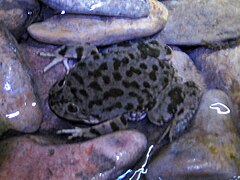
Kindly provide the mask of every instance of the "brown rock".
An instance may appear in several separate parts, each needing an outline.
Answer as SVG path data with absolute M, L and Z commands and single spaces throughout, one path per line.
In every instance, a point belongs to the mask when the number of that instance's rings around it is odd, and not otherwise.
M 97 45 L 105 45 L 120 42 L 126 40 L 142 37 L 149 36 L 157 32 L 163 28 L 167 20 L 168 12 L 166 8 L 159 2 L 154 0 L 150 0 L 150 13 L 148 17 L 135 19 L 122 18 L 106 17 L 95 16 L 73 15 L 63 15 L 55 16 L 43 22 L 39 23 L 35 23 L 28 27 L 28 31 L 32 37 L 39 41 L 47 43 L 56 44 L 68 44 L 91 43 Z
M 37 0 L 1 0 L 0 3 L 0 19 L 13 34 L 16 38 L 18 38 L 25 32 L 27 27 L 37 16 L 40 10 L 40 8 L 39 4 Z
M 14 129 L 23 132 L 35 132 L 39 127 L 42 119 L 42 115 L 33 90 L 29 73 L 27 71 L 24 60 L 19 49 L 16 41 L 9 31 L 1 23 L 0 28 L 0 86 L 1 86 L 0 93 L 0 135 L 9 129 Z
M 239 153 L 240 147 L 240 141 L 236 126 L 233 119 L 232 104 L 230 99 L 224 92 L 217 90 L 210 90 L 204 95 L 195 120 L 193 122 L 193 127 L 191 127 L 190 131 L 185 134 L 175 141 L 161 150 L 156 158 L 149 164 L 149 168 L 147 176 L 147 179 L 157 179 L 160 177 L 163 179 L 174 179 L 179 180 L 192 178 L 197 179 L 227 179 L 240 173 L 239 161 L 240 157 Z
M 126 170 L 131 165 L 142 155 L 146 147 L 146 139 L 144 135 L 135 131 L 123 131 L 108 135 L 80 144 L 56 145 L 52 145 L 38 137 L 34 137 L 34 139 L 27 137 L 14 138 L 0 142 L 0 179 L 37 179 L 41 180 L 52 179 L 69 179 L 67 180 L 76 179 L 115 179 L 121 172 Z

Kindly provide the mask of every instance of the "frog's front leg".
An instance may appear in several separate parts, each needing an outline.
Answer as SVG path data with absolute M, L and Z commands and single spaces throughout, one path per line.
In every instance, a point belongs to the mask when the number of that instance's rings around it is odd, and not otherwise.
M 77 127 L 74 129 L 65 129 L 57 131 L 57 134 L 71 134 L 68 138 L 68 139 L 77 138 L 75 137 L 88 138 L 93 138 L 116 131 L 126 129 L 127 127 L 127 121 L 125 117 L 123 116 L 118 116 L 110 120 L 108 120 L 99 124 L 92 126 L 88 128 L 81 128 Z
M 68 64 L 68 60 L 65 56 L 65 54 L 67 50 L 67 46 L 64 45 L 62 46 L 54 51 L 54 52 L 50 53 L 52 52 L 43 52 L 37 53 L 40 55 L 38 56 L 47 57 L 54 57 L 54 58 L 51 63 L 50 63 L 46 66 L 45 67 L 43 71 L 44 71 L 44 73 L 46 72 L 53 67 L 59 63 L 63 62 L 66 69 L 67 73 L 69 72 L 70 68 Z

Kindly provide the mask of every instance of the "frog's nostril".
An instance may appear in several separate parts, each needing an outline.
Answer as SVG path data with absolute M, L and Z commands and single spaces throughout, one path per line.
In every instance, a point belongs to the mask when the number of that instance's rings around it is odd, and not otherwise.
M 78 106 L 74 105 L 76 104 L 70 103 L 67 105 L 67 111 L 70 113 L 74 113 L 78 112 Z

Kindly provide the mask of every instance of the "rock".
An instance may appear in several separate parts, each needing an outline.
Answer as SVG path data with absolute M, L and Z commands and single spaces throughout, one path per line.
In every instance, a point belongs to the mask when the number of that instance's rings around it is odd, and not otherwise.
M 70 44 L 89 43 L 97 45 L 105 45 L 120 42 L 126 40 L 152 35 L 162 29 L 166 22 L 167 21 L 168 13 L 167 9 L 159 2 L 154 0 L 150 0 L 150 13 L 148 17 L 135 19 L 123 18 L 94 16 L 74 15 L 63 15 L 55 16 L 43 22 L 35 23 L 28 27 L 28 31 L 32 37 L 39 41 L 47 43 L 56 44 Z
M 172 52 L 172 56 L 171 61 L 173 66 L 177 71 L 178 76 L 183 80 L 183 82 L 189 81 L 193 81 L 199 86 L 201 90 L 206 90 L 205 84 L 204 80 L 202 76 L 198 71 L 196 67 L 193 62 L 187 54 L 181 51 L 173 50 Z
M 226 92 L 228 92 L 233 82 L 234 81 L 238 82 L 239 85 L 240 83 L 240 45 L 235 47 L 231 48 L 224 49 L 216 51 L 213 51 L 209 49 L 203 48 L 197 49 L 194 51 L 190 53 L 190 56 L 193 60 L 198 69 L 200 70 L 203 76 L 208 87 L 209 88 L 215 88 L 223 90 Z
M 157 39 L 166 43 L 166 44 L 183 45 L 196 45 L 205 44 L 209 42 L 215 42 L 240 37 L 240 0 L 200 0 L 196 1 L 190 0 L 182 0 L 180 1 L 167 1 L 161 2 L 168 8 L 169 12 L 169 18 L 165 27 L 156 37 Z
M 19 49 L 16 41 L 9 31 L 1 23 L 0 26 L 0 84 L 1 87 L 0 92 L 0 135 L 9 129 L 14 129 L 23 132 L 35 132 L 39 128 L 42 118 L 41 112 L 31 84 L 31 79 L 29 74 L 27 71 L 24 60 Z
M 0 21 L 4 22 L 4 23 L 8 29 L 12 32 L 15 37 L 18 38 L 26 31 L 26 29 L 31 22 L 36 18 L 40 10 L 40 8 L 39 4 L 37 0 L 1 0 L 0 3 Z
M 91 1 L 87 0 L 68 1 L 64 0 L 40 0 L 43 2 L 54 9 L 59 10 L 63 10 L 67 12 L 68 13 L 87 14 L 94 15 L 115 16 L 127 17 L 134 18 L 144 17 L 148 16 L 149 12 L 149 4 L 147 0 L 125 0 L 124 3 L 120 0 L 95 0 Z
M 161 150 L 153 161 L 149 164 L 148 168 L 147 179 L 157 179 L 160 177 L 163 179 L 187 179 L 191 178 L 198 179 L 220 179 L 227 179 L 240 173 L 240 169 L 239 165 L 240 155 L 238 152 L 240 151 L 240 142 L 239 135 L 236 128 L 236 124 L 234 123 L 231 100 L 229 98 L 225 93 L 219 90 L 209 90 L 203 97 L 197 114 L 190 131 L 185 134 L 175 141 Z
M 115 179 L 120 173 L 124 171 L 137 161 L 146 149 L 146 139 L 144 135 L 136 131 L 122 131 L 111 134 L 80 144 L 50 145 L 49 141 L 45 141 L 38 137 L 30 138 L 32 137 L 22 137 L 5 140 L 0 143 L 0 179 L 12 179 L 13 177 L 17 177 L 17 179 L 40 179 L 38 180 L 52 179 Z

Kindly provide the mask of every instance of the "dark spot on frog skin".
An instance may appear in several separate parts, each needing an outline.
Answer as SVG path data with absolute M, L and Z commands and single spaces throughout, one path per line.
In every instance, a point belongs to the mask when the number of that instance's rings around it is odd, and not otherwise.
M 80 46 L 76 48 L 77 59 L 82 59 L 83 51 L 84 50 L 83 47 Z
M 132 77 L 133 73 L 131 70 L 127 70 L 126 73 L 127 78 L 128 77 Z
M 70 87 L 72 84 L 70 80 L 67 80 L 65 84 L 67 84 L 65 85 Z
M 101 64 L 98 69 L 100 71 L 109 69 L 108 68 L 108 66 L 106 62 L 105 62 Z
M 145 81 L 144 80 L 143 85 L 145 88 L 150 88 L 151 87 L 149 82 Z
M 118 131 L 120 129 L 118 125 L 113 121 L 111 121 L 110 124 L 112 130 L 114 131 Z
M 126 57 L 125 56 L 122 60 L 122 61 L 124 64 L 128 64 L 129 63 L 129 59 Z
M 64 48 L 59 51 L 59 54 L 63 56 L 65 56 L 66 52 L 68 48 L 66 45 Z
M 124 108 L 126 108 L 124 109 L 128 111 L 133 110 L 134 106 L 132 105 L 134 104 L 128 103 L 127 104 Z
M 121 61 L 115 58 L 113 58 L 114 64 L 113 62 L 114 70 L 118 70 L 121 64 Z
M 114 80 L 119 81 L 123 78 L 122 77 L 120 73 L 118 72 L 113 72 L 112 75 L 113 73 Z
M 88 75 L 91 76 L 95 77 L 96 78 L 102 75 L 100 70 L 96 69 L 98 70 L 90 71 L 88 71 Z
M 122 96 L 124 94 L 123 90 L 116 88 L 112 88 L 108 91 L 104 92 L 103 96 L 104 100 L 109 99 L 107 98 L 114 97 L 112 98 Z
M 98 130 L 94 128 L 90 128 L 90 132 L 93 134 L 97 135 L 98 136 L 102 135 L 101 134 Z
M 99 54 L 94 50 L 91 51 L 91 55 L 92 55 L 94 60 L 99 60 L 100 58 Z
M 105 84 L 109 84 L 110 82 L 110 77 L 108 76 L 102 76 L 102 78 Z
M 147 65 L 145 63 L 141 63 L 140 66 L 141 69 L 147 69 Z
M 143 72 L 141 70 L 133 67 L 130 67 L 130 71 L 138 75 L 139 75 Z
M 135 81 L 129 82 L 124 80 L 123 82 L 122 80 L 122 83 L 125 88 L 129 88 L 132 87 L 138 89 L 140 88 L 140 85 Z
M 109 111 L 109 112 L 113 110 L 114 109 L 121 109 L 122 107 L 122 106 L 121 102 L 119 102 L 115 103 L 115 104 L 110 106 L 103 109 L 104 112 Z
M 79 62 L 77 65 L 79 68 L 86 67 L 86 63 L 84 62 Z
M 169 79 L 166 77 L 165 77 L 162 82 L 162 85 L 164 89 L 168 84 L 169 82 Z
M 102 88 L 97 81 L 94 81 L 92 82 L 87 86 L 95 90 L 102 91 L 104 90 Z
M 155 71 L 151 71 L 149 74 L 149 78 L 154 81 L 158 80 L 157 79 Z
M 177 107 L 178 105 L 183 103 L 184 99 L 183 95 L 182 97 L 183 92 L 182 94 L 182 89 L 180 87 L 176 87 L 172 89 L 168 92 L 168 96 L 171 98 L 171 102 L 168 106 L 168 113 L 171 114 L 175 114 L 177 111 Z
M 138 97 L 138 94 L 134 92 L 129 92 L 128 95 L 132 97 Z
M 155 65 L 152 65 L 153 72 L 154 71 L 158 71 L 158 66 L 154 64 Z
M 134 59 L 136 57 L 131 53 L 128 54 L 131 59 Z
M 74 79 L 80 84 L 78 85 L 83 85 L 84 83 L 83 79 L 80 75 L 75 72 L 71 73 L 71 76 L 75 78 Z
M 80 94 L 86 97 L 90 97 L 89 96 L 86 90 L 82 89 L 80 89 L 79 92 Z

